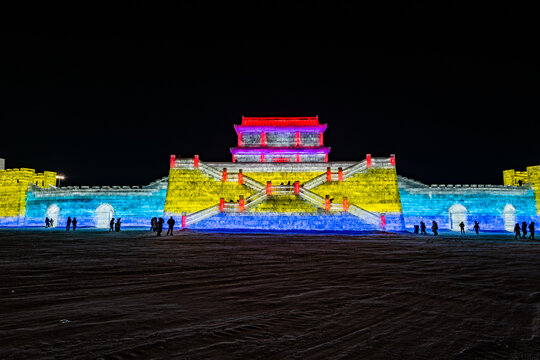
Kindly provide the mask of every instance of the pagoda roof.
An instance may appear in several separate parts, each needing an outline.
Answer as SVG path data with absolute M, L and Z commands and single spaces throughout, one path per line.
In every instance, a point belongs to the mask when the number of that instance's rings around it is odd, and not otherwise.
M 280 127 L 317 126 L 319 125 L 318 116 L 306 117 L 246 117 L 242 116 L 242 126 L 263 126 Z

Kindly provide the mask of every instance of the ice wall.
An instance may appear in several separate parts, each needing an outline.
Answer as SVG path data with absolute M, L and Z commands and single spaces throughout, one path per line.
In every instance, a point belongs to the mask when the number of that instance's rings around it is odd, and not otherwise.
M 72 218 L 77 218 L 77 227 L 108 227 L 110 218 L 121 218 L 122 227 L 150 227 L 150 218 L 163 216 L 163 212 L 167 187 L 167 177 L 142 188 L 138 187 L 117 186 L 109 187 L 89 187 L 85 186 L 42 189 L 35 187 L 28 192 L 26 216 L 24 220 L 24 226 L 44 226 L 46 216 L 55 219 L 55 226 L 65 227 L 68 216 Z
M 524 221 L 528 222 L 533 221 L 538 222 L 539 218 L 536 213 L 534 189 L 530 187 L 521 187 L 490 185 L 435 185 L 429 186 L 413 180 L 402 177 L 398 177 L 400 195 L 406 227 L 411 230 L 422 221 L 430 228 L 433 221 L 437 221 L 439 228 L 459 231 L 459 223 L 463 221 L 469 231 L 473 230 L 474 221 L 478 221 L 481 230 L 498 231 L 511 231 L 516 223 Z

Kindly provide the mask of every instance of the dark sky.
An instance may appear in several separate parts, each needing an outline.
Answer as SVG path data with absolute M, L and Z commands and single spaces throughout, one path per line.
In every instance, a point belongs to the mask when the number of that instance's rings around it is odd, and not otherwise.
M 538 136 L 540 82 L 539 63 L 533 44 L 524 39 L 499 38 L 487 42 L 487 47 L 475 46 L 480 37 L 439 41 L 416 42 L 399 36 L 388 42 L 376 38 L 366 42 L 350 33 L 336 37 L 316 31 L 312 38 L 309 31 L 277 40 L 271 36 L 258 37 L 246 35 L 234 43 L 229 37 L 216 35 L 203 41 L 183 39 L 180 32 L 121 31 L 107 34 L 53 33 L 8 33 L 2 35 L 1 81 L 0 85 L 1 115 L 0 157 L 5 157 L 7 168 L 26 167 L 56 171 L 67 176 L 66 185 L 143 185 L 167 175 L 170 153 L 189 158 L 198 153 L 202 161 L 231 161 L 229 148 L 237 145 L 233 124 L 239 124 L 242 116 L 319 116 L 320 122 L 328 124 L 324 143 L 332 148 L 329 161 L 364 159 L 367 152 L 375 156 L 396 155 L 398 173 L 426 183 L 483 183 L 502 184 L 502 170 L 540 164 Z

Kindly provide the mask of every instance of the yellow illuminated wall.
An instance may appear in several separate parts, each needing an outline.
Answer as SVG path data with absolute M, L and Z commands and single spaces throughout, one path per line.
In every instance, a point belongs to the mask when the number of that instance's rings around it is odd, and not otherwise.
M 533 186 L 534 190 L 536 205 L 537 214 L 540 214 L 540 165 L 535 165 L 537 166 L 531 166 L 527 167 L 527 170 L 528 182 Z
M 305 201 L 298 197 L 294 195 L 277 195 L 269 198 L 265 201 L 259 205 L 248 211 L 251 212 L 267 212 L 290 213 L 313 213 L 319 211 L 318 208 Z
M 246 172 L 245 175 L 250 177 L 257 181 L 266 186 L 267 181 L 271 181 L 273 185 L 280 185 L 282 182 L 285 186 L 289 181 L 291 186 L 295 181 L 299 181 L 300 184 L 302 184 L 322 174 L 323 173 L 317 172 Z
M 528 177 L 527 171 L 516 171 L 513 169 L 509 169 L 511 170 L 507 170 L 503 171 L 503 177 L 504 185 L 507 186 L 519 186 L 519 182 L 521 179 L 522 184 L 525 184 L 529 182 Z
M 198 170 L 171 169 L 169 175 L 167 194 L 164 209 L 165 213 L 172 214 L 191 213 L 199 211 L 214 205 L 219 204 L 220 198 L 224 198 L 226 202 L 232 201 L 238 202 L 240 194 L 246 198 L 254 192 L 244 185 L 241 185 L 236 182 L 225 182 L 217 181 L 205 175 Z
M 505 186 L 519 186 L 519 182 L 521 179 L 521 184 L 523 185 L 527 184 L 533 187 L 535 196 L 536 208 L 537 214 L 540 214 L 540 164 L 535 166 L 530 166 L 526 168 L 526 171 L 515 171 L 514 169 L 504 170 L 503 173 L 503 180 Z
M 342 182 L 333 181 L 325 183 L 311 190 L 323 197 L 328 194 L 333 200 L 332 202 L 337 204 L 343 202 L 343 197 L 347 197 L 349 203 L 360 207 L 366 210 L 374 212 L 402 212 L 397 179 L 397 174 L 395 168 L 391 169 L 371 169 L 366 173 L 358 173 Z
M 21 168 L 19 169 L 12 169 L 0 170 L 0 217 L 24 216 L 26 208 L 26 199 L 28 187 L 31 184 L 41 187 L 47 187 L 50 185 L 56 186 L 56 172 L 35 173 L 35 169 Z

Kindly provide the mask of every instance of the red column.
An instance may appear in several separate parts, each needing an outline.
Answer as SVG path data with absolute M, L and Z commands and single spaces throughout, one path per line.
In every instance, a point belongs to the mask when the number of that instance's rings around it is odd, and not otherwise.
M 300 158 L 299 154 L 296 154 L 296 160 L 295 158 L 296 162 L 300 162 Z
M 330 211 L 330 200 L 329 195 L 326 195 L 325 198 L 325 209 L 326 211 Z
M 347 197 L 343 197 L 343 211 L 347 212 L 349 207 L 348 199 Z
M 395 166 L 396 165 L 395 158 L 395 154 L 391 154 L 390 157 L 390 162 L 392 166 Z
M 239 211 L 242 212 L 243 212 L 245 208 L 244 197 L 243 195 L 240 195 L 239 200 Z
M 343 180 L 343 171 L 341 167 L 339 167 L 338 170 L 338 181 L 342 182 Z
M 321 133 L 323 132 L 319 133 L 319 146 L 323 146 L 323 133 Z
M 227 168 L 223 168 L 222 177 L 222 181 L 225 182 L 227 181 Z
M 266 195 L 269 195 L 270 197 L 272 189 L 271 181 L 267 181 L 266 191 Z
M 302 146 L 301 145 L 301 140 L 300 133 L 298 130 L 296 133 L 295 139 L 297 148 L 298 147 Z
M 236 162 L 235 154 L 232 154 L 232 162 Z
M 199 164 L 199 155 L 194 155 L 194 167 L 197 168 L 198 168 Z
M 238 175 L 238 182 L 241 186 L 243 183 L 243 174 L 242 169 L 240 169 Z
M 328 182 L 332 181 L 332 177 L 331 168 L 329 167 L 327 167 L 327 180 Z
M 170 157 L 170 168 L 174 168 L 175 164 L 175 162 L 176 156 L 173 154 L 171 154 Z
M 266 134 L 267 133 L 263 132 L 261 134 L 261 146 L 264 147 L 266 146 Z
M 265 162 L 265 158 L 264 153 L 261 153 L 261 162 Z
M 328 162 L 328 154 L 325 154 L 325 157 L 324 162 Z
M 224 206 L 225 208 L 224 202 L 224 198 L 220 198 L 220 201 L 219 206 L 220 212 L 224 212 Z
M 371 161 L 371 154 L 366 154 L 366 157 L 367 167 L 371 167 L 372 162 Z
M 242 147 L 243 142 L 242 137 L 242 132 L 239 132 L 238 135 L 238 147 Z
M 295 195 L 299 195 L 300 191 L 299 181 L 296 181 L 294 184 L 294 191 Z
M 186 213 L 184 212 L 183 214 L 182 212 L 181 223 L 182 228 L 185 228 L 186 226 Z
M 381 214 L 381 224 L 384 231 L 386 227 L 386 221 L 385 214 Z

